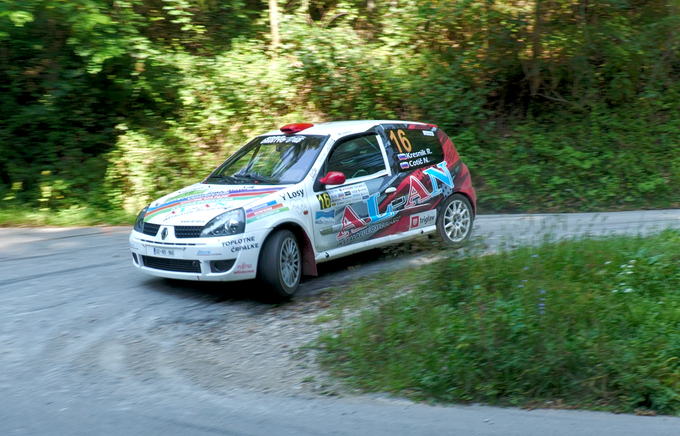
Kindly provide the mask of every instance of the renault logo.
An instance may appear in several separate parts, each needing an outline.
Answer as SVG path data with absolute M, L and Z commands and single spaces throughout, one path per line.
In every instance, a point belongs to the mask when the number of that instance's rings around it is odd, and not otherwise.
M 168 229 L 166 228 L 164 228 L 161 233 L 161 237 L 163 241 L 164 240 L 167 238 L 168 234 Z

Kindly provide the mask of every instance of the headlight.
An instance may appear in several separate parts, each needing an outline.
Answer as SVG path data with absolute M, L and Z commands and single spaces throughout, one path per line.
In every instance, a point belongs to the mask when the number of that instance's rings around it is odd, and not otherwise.
M 139 232 L 143 232 L 144 222 L 144 218 L 147 212 L 148 208 L 148 206 L 147 206 L 139 213 L 136 219 L 134 226 L 134 230 Z
M 216 217 L 206 224 L 201 233 L 201 237 L 216 237 L 233 235 L 243 233 L 245 230 L 245 215 L 244 210 L 241 208 L 226 212 Z

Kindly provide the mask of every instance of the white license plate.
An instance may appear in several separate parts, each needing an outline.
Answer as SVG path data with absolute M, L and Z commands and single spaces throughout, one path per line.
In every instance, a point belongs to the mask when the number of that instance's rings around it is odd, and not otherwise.
M 153 247 L 153 253 L 154 255 L 175 257 L 175 249 L 157 248 Z

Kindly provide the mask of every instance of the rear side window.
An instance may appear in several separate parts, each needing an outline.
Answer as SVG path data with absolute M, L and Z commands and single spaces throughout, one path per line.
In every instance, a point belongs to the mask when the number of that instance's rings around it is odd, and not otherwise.
M 400 167 L 400 171 L 407 171 L 414 169 L 430 166 L 438 163 L 444 160 L 444 155 L 442 147 L 436 135 L 436 133 L 430 130 L 404 129 L 385 129 L 385 133 L 393 148 Z

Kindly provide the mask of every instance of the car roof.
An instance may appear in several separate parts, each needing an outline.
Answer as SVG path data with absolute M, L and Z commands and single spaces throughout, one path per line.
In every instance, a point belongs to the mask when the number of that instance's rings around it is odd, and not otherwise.
M 365 132 L 374 126 L 381 124 L 410 124 L 427 125 L 426 123 L 401 120 L 359 120 L 355 121 L 346 121 L 328 122 L 315 124 L 311 127 L 303 130 L 299 134 L 318 135 L 330 135 L 335 138 L 353 134 Z M 259 136 L 283 135 L 281 130 L 273 130 Z

